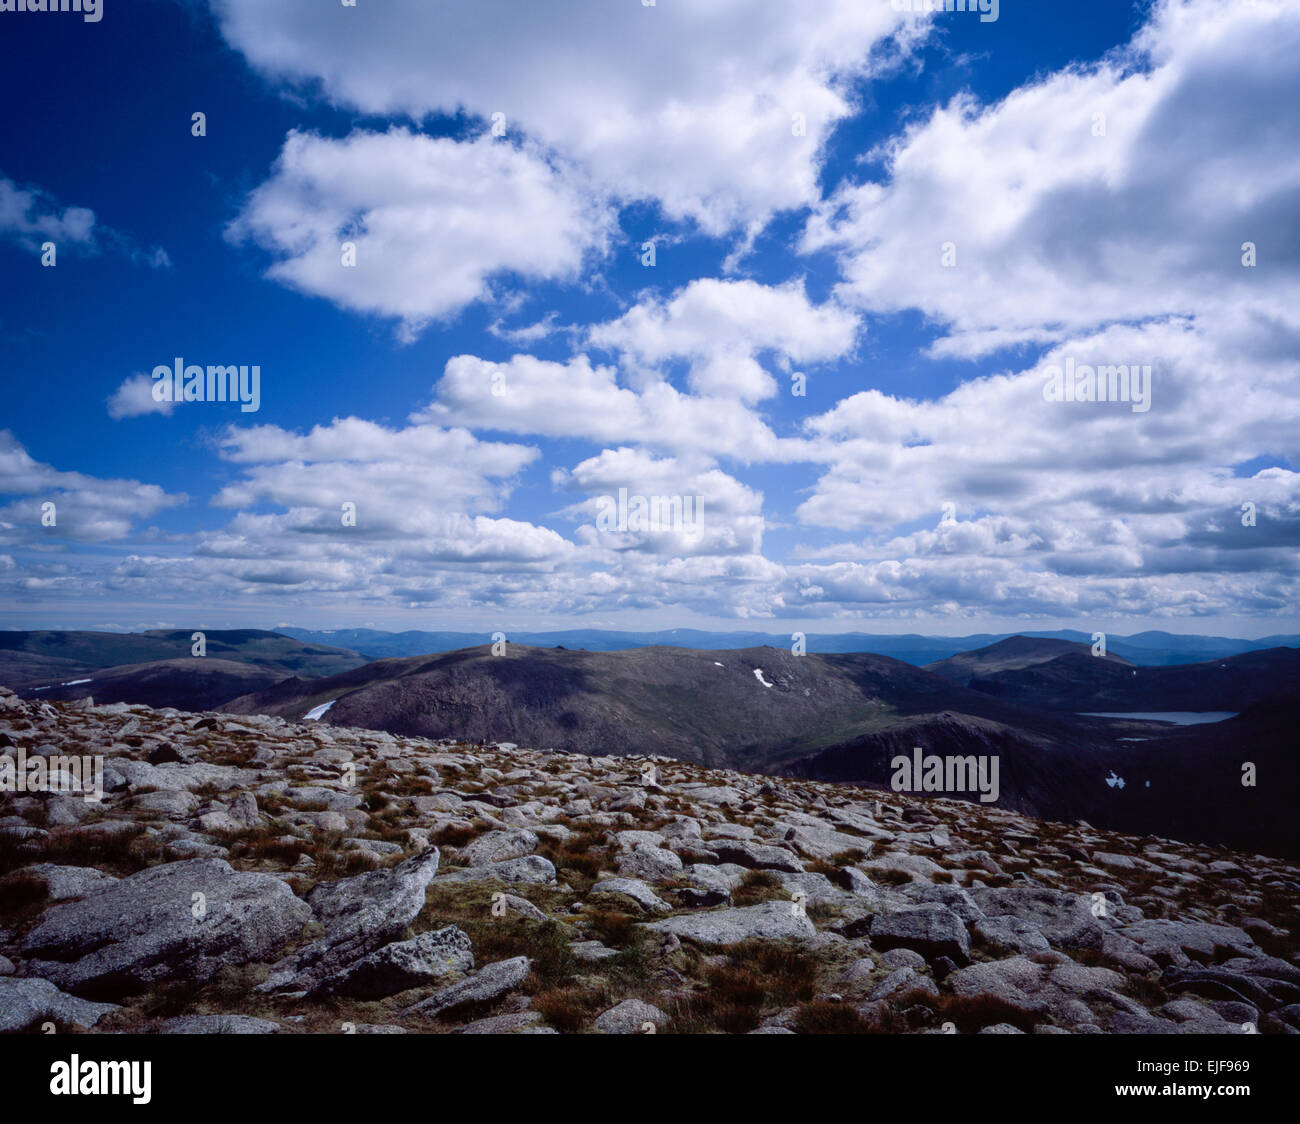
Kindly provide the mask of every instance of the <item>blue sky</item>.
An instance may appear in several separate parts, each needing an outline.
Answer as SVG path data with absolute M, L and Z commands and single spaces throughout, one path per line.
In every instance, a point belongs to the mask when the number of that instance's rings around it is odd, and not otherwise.
M 0 627 L 274 626 L 423 628 L 678 627 L 950 632 L 1057 627 L 1268 634 L 1296 628 L 1300 141 L 1295 60 L 1300 10 L 1279 0 L 1000 5 L 997 15 L 896 12 L 903 4 L 808 0 L 795 9 L 766 0 L 416 3 L 106 1 L 98 23 L 71 13 L 0 12 L 4 138 L 0 146 L 0 260 L 6 408 L 0 422 Z M 258 410 L 217 402 L 155 402 L 150 372 L 179 358 L 197 364 L 258 366 Z M 1044 373 L 1069 366 L 1150 369 L 1148 401 L 1050 401 Z M 597 513 L 621 488 L 650 502 L 698 498 L 700 527 L 602 526 Z

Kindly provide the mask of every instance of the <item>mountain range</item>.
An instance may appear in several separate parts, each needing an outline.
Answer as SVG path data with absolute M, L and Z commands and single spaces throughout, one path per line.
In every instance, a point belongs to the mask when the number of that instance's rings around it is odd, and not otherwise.
M 921 666 L 1017 637 L 1092 645 L 1093 634 L 1073 630 L 1047 632 L 975 634 L 960 637 L 856 633 L 806 633 L 806 648 L 808 652 L 833 653 L 872 652 Z M 537 647 L 562 647 L 601 651 L 657 646 L 712 650 L 792 646 L 792 633 L 727 632 L 677 629 L 653 632 L 627 632 L 603 630 L 579 630 L 508 633 L 510 642 Z M 1300 635 L 1276 635 L 1254 640 L 1148 631 L 1128 636 L 1106 636 L 1107 650 L 1141 667 L 1192 663 L 1273 648 L 1300 646 Z M 396 633 L 370 629 L 310 630 L 290 627 L 278 629 L 282 634 L 318 644 L 344 647 L 373 660 L 459 650 L 484 643 L 490 638 L 482 633 L 409 631 Z
M 1300 648 L 1279 646 L 1190 664 L 1138 665 L 1114 648 L 1095 656 L 1091 644 L 1054 637 L 1010 637 L 921 666 L 874 652 L 791 652 L 787 645 L 707 650 L 659 645 L 599 651 L 566 646 L 486 645 L 367 662 L 363 652 L 269 632 L 208 632 L 206 658 L 189 656 L 190 634 L 0 633 L 0 677 L 29 699 L 95 701 L 256 715 L 381 731 L 398 736 L 523 745 L 591 755 L 658 755 L 716 768 L 892 788 L 897 758 L 922 753 L 998 760 L 997 804 L 1035 817 L 1249 847 L 1276 853 L 1300 853 L 1300 830 L 1293 813 L 1300 791 L 1291 734 L 1300 716 Z M 1180 725 L 1168 712 L 1192 712 L 1193 725 Z M 1253 786 L 1241 783 L 1247 763 L 1259 777 Z M 332 633 L 350 644 L 366 638 Z M 974 791 L 950 795 L 979 801 Z

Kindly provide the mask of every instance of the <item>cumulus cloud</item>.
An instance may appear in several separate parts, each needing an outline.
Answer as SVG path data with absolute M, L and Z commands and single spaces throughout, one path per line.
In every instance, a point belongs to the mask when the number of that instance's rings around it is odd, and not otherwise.
M 127 378 L 114 392 L 107 401 L 108 415 L 115 420 L 156 413 L 168 416 L 173 412 L 176 404 L 171 401 L 156 401 L 153 396 L 154 381 L 148 374 L 138 373 Z
M 616 320 L 592 328 L 589 341 L 596 347 L 618 351 L 635 363 L 653 367 L 681 357 L 690 361 L 690 387 L 702 395 L 737 398 L 751 402 L 776 394 L 776 382 L 757 359 L 769 351 L 780 363 L 809 363 L 841 358 L 851 352 L 861 323 L 856 315 L 833 305 L 813 306 L 799 281 L 771 287 L 752 281 L 694 280 L 665 302 L 649 296 Z
M 581 523 L 576 536 L 579 542 L 606 552 L 638 551 L 670 556 L 760 554 L 763 545 L 762 494 L 699 458 L 660 458 L 639 449 L 619 448 L 585 460 L 570 470 L 556 469 L 551 480 L 561 491 L 586 493 L 588 498 L 565 509 L 564 514 Z
M 419 0 L 386 0 L 385 4 L 347 8 L 300 0 L 212 0 L 222 34 L 260 72 L 368 113 L 412 116 L 463 111 L 486 119 L 500 113 L 511 131 L 533 137 L 581 165 L 604 190 L 623 199 L 657 199 L 671 217 L 694 219 L 711 233 L 764 223 L 777 210 L 805 205 L 816 199 L 819 152 L 831 129 L 853 111 L 852 81 L 881 70 L 883 46 L 906 46 L 925 34 L 929 22 L 893 11 L 891 4 L 850 0 L 806 0 L 796 5 L 775 5 L 763 0 L 696 0 L 648 5 L 581 0 L 558 5 L 519 4 L 513 0 L 458 0 L 432 5 Z
M 395 128 L 383 133 L 358 131 L 341 140 L 298 131 L 289 135 L 269 179 L 253 191 L 227 233 L 232 242 L 253 241 L 274 256 L 268 277 L 348 309 L 398 319 L 407 339 L 433 320 L 448 317 L 491 294 L 493 283 L 513 277 L 529 282 L 575 279 L 587 254 L 603 254 L 613 215 L 572 179 L 565 178 L 534 147 L 513 145 L 486 134 L 463 143 Z M 345 259 L 344 242 L 353 244 L 355 256 Z
M 1260 320 L 1297 326 L 1300 192 L 1300 120 L 1271 109 L 1300 99 L 1300 8 L 1277 0 L 1161 0 L 1131 44 L 1094 65 L 1072 67 L 1022 87 L 992 106 L 961 94 L 886 146 L 887 180 L 844 186 L 818 207 L 804 234 L 804 250 L 834 250 L 844 272 L 841 298 L 878 312 L 920 309 L 945 329 L 935 355 L 974 357 L 1011 344 L 1051 342 L 1107 324 L 1178 315 L 1212 315 L 1249 304 Z M 1243 267 L 1246 242 L 1256 243 L 1257 267 Z
M 622 385 L 615 367 L 593 365 L 585 354 L 560 363 L 519 354 L 502 363 L 465 355 L 451 358 L 434 390 L 434 400 L 412 419 L 546 437 L 569 437 L 604 443 L 637 443 L 662 450 L 736 456 L 748 460 L 785 460 L 797 457 L 797 441 L 779 438 L 749 407 L 732 396 L 720 398 L 683 393 L 664 380 L 654 380 L 639 390 Z
M 185 494 L 170 494 L 159 486 L 126 479 L 103 479 L 76 472 L 65 472 L 35 460 L 9 430 L 0 430 L 0 496 L 17 497 L 0 510 L 0 546 L 22 545 L 43 547 L 68 541 L 99 543 L 125 539 L 138 523 L 160 511 L 187 502 Z M 54 524 L 46 527 L 42 521 L 45 503 L 54 503 Z

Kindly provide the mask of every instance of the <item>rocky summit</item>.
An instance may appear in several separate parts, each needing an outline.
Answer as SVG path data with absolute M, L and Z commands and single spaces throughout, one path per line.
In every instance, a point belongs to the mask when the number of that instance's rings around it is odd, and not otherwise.
M 10 784 L 0 797 L 0 1030 L 192 1033 L 1021 1033 L 1025 1034 L 1300 1033 L 1299 868 L 1282 859 L 1028 818 L 990 805 L 726 771 L 664 757 L 579 755 L 517 746 L 414 737 L 257 715 L 200 714 L 117 703 L 24 701 L 0 687 L 0 751 L 14 766 L 43 757 L 52 785 L 59 757 L 101 758 L 103 799 Z

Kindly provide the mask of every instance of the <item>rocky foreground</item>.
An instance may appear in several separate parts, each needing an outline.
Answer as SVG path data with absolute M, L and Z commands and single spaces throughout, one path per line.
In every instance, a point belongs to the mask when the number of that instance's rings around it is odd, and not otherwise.
M 724 772 L 663 758 L 601 757 L 413 738 L 264 717 L 193 714 L 118 704 L 24 702 L 0 687 L 0 753 L 10 756 L 103 755 L 104 800 L 46 793 L 0 794 L 0 1030 L 72 1032 L 387 1033 L 1300 1033 L 1300 941 L 1295 936 L 1300 868 L 1278 859 L 1027 819 L 989 806 Z

